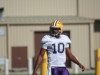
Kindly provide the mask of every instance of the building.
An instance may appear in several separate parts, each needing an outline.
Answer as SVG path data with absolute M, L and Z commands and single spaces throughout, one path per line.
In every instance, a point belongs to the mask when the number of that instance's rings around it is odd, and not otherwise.
M 57 1 L 51 0 L 44 1 L 46 0 L 41 1 L 33 0 L 27 1 L 29 0 L 23 0 L 19 1 L 9 0 L 5 2 L 5 0 L 0 0 L 0 6 L 3 7 L 4 7 L 4 12 L 3 14 L 5 18 L 3 18 L 5 19 L 0 21 L 0 57 L 4 57 L 9 59 L 9 70 L 12 70 L 18 68 L 27 68 L 27 59 L 30 58 L 34 58 L 35 54 L 37 55 L 39 50 L 40 45 L 39 41 L 44 34 L 48 33 L 49 29 L 48 27 L 53 20 L 58 19 L 62 21 L 64 25 L 64 34 L 67 34 L 70 38 L 72 41 L 71 48 L 72 52 L 86 68 L 87 69 L 95 68 L 95 52 L 98 47 L 99 49 L 100 44 L 99 40 L 100 36 L 100 25 L 99 27 L 100 21 L 99 22 L 100 14 L 99 16 L 100 9 L 99 11 L 100 4 L 99 6 L 100 1 L 98 0 L 97 1 L 91 0 L 91 2 L 84 0 L 76 0 L 72 1 L 66 0 L 60 1 L 62 0 Z M 73 64 L 69 62 L 70 66 L 67 66 L 70 68 L 68 68 L 70 72 L 73 72 L 74 68 L 74 66 Z M 93 7 L 92 8 L 92 9 L 89 8 Z

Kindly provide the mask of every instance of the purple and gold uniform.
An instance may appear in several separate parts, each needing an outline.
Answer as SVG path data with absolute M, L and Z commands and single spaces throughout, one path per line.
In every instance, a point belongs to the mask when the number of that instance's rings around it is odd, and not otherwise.
M 48 74 L 46 75 L 69 75 L 69 73 L 66 69 L 65 63 L 66 61 L 66 48 L 70 47 L 69 46 L 69 43 L 71 43 L 71 40 L 67 37 L 69 36 L 63 35 L 62 34 L 58 36 L 60 37 L 58 38 L 48 35 L 45 35 L 42 39 L 41 41 L 42 47 L 43 48 L 47 50 L 48 60 Z M 53 74 L 56 73 L 58 74 Z

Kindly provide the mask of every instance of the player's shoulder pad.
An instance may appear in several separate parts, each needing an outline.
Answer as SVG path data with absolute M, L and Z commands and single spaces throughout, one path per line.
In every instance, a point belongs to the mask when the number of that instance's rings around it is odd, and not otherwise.
M 70 38 L 66 35 L 62 34 L 61 37 L 66 38 Z
M 45 35 L 45 37 L 44 35 L 41 41 L 43 43 L 48 41 L 50 37 L 49 35 Z
M 71 41 L 67 35 L 62 34 L 61 36 L 67 43 L 71 43 Z

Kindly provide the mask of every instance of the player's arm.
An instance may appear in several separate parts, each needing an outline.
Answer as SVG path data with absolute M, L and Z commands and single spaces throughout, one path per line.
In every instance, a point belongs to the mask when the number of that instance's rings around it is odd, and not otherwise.
M 66 53 L 69 59 L 78 65 L 79 65 L 79 66 L 82 70 L 83 72 L 85 69 L 85 67 L 81 64 L 80 63 L 72 53 L 69 48 L 66 48 Z
M 44 48 L 41 48 L 40 52 L 36 61 L 34 68 L 33 75 L 37 75 L 37 70 L 42 62 L 43 56 L 46 51 Z

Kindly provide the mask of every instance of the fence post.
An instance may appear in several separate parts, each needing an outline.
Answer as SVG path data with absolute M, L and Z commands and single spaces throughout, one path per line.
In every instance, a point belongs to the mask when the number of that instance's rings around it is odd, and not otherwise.
M 78 65 L 76 64 L 74 64 L 74 73 L 76 74 L 80 73 L 78 71 Z
M 5 74 L 8 75 L 9 75 L 8 64 L 8 59 L 6 57 L 5 62 Z
M 74 64 L 74 73 L 77 74 L 79 73 L 78 69 L 78 65 L 76 64 Z M 77 57 L 76 58 L 77 60 Z
M 47 63 L 48 65 L 47 59 L 48 61 L 47 57 L 47 53 L 45 52 L 44 56 L 43 54 L 43 59 L 41 69 L 41 75 L 47 75 Z
M 32 67 L 33 67 L 32 63 L 32 59 L 30 57 L 28 60 L 28 73 L 31 74 L 32 74 Z
M 96 51 L 96 75 L 100 75 L 100 49 L 99 47 Z

